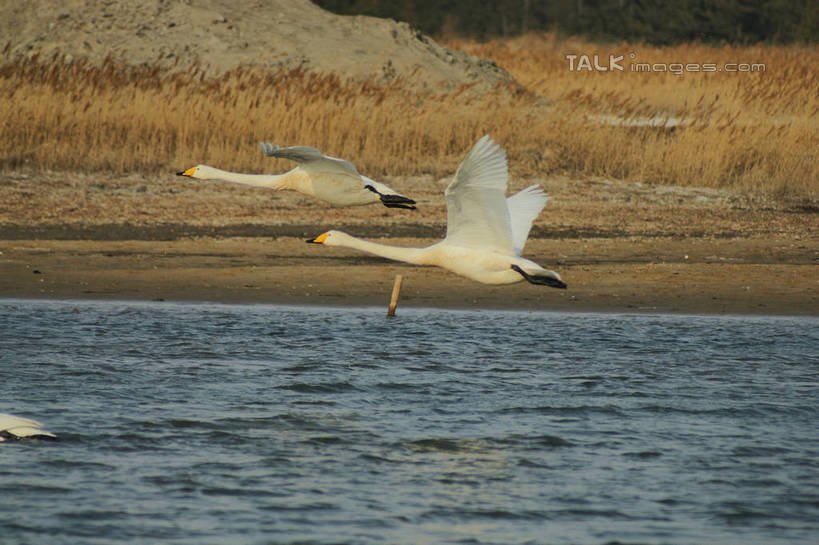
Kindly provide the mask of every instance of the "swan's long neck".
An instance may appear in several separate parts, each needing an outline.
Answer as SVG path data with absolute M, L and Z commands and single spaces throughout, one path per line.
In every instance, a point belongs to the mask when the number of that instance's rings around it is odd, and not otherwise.
M 285 178 L 288 173 L 279 175 L 265 174 L 248 174 L 226 171 L 220 169 L 212 168 L 212 173 L 209 177 L 229 182 L 252 186 L 274 189 L 288 189 Z
M 338 245 L 351 248 L 356 249 L 388 259 L 421 265 L 431 264 L 427 258 L 428 248 L 411 248 L 380 244 L 360 239 L 347 235 Z

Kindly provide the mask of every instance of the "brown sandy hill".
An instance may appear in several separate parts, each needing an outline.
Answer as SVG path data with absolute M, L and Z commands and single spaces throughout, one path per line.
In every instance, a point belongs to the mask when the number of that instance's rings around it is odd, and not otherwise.
M 0 45 L 8 56 L 40 54 L 47 57 L 58 51 L 73 58 L 84 57 L 96 62 L 110 55 L 134 64 L 161 62 L 168 65 L 187 66 L 197 61 L 213 70 L 221 71 L 237 67 L 256 66 L 287 69 L 296 67 L 353 78 L 374 77 L 384 81 L 403 76 L 421 85 L 450 88 L 471 82 L 484 89 L 512 78 L 491 61 L 479 59 L 441 46 L 404 23 L 371 17 L 334 15 L 305 0 L 131 0 L 124 2 L 104 0 L 13 0 L 0 3 Z

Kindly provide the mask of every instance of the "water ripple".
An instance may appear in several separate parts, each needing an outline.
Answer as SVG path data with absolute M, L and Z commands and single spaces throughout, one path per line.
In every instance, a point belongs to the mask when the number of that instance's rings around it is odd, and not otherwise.
M 311 543 L 402 544 L 429 543 L 716 543 L 783 544 L 813 542 L 819 531 L 819 441 L 814 432 L 819 411 L 819 322 L 816 318 L 562 314 L 404 309 L 398 318 L 386 321 L 382 310 L 159 303 L 0 300 L 0 411 L 35 417 L 61 439 L 2 444 L 3 539 L 11 543 Z M 397 354 L 378 340 L 406 348 Z

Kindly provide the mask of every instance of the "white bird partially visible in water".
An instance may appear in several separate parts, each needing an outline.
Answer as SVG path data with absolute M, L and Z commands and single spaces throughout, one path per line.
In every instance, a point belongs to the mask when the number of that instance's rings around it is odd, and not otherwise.
M 57 436 L 42 429 L 42 424 L 34 420 L 5 413 L 0 413 L 0 442 L 13 440 L 32 439 L 56 439 Z
M 339 231 L 328 231 L 307 242 L 352 248 L 390 259 L 420 265 L 431 265 L 440 267 L 479 282 L 489 284 L 509 284 L 524 280 L 536 284 L 565 289 L 566 285 L 558 274 L 520 256 L 534 220 L 546 204 L 548 198 L 539 186 L 533 185 L 508 198 L 504 196 L 507 188 L 508 172 L 505 152 L 488 136 L 484 136 L 474 146 L 457 170 L 454 178 L 445 191 L 447 206 L 447 234 L 442 241 L 424 248 L 397 247 L 365 241 Z
M 277 190 L 292 190 L 327 202 L 335 206 L 348 206 L 365 205 L 380 202 L 388 208 L 415 209 L 415 201 L 398 193 L 386 185 L 359 174 L 355 166 L 348 161 L 323 155 L 320 151 L 312 147 L 300 146 L 282 148 L 263 141 L 260 146 L 265 156 L 289 159 L 298 163 L 297 167 L 283 174 L 246 174 L 226 171 L 205 165 L 198 165 L 176 174 L 203 180 L 218 180 Z

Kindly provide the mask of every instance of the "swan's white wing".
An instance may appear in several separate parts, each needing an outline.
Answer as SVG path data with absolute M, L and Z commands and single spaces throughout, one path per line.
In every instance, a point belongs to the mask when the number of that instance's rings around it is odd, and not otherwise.
M 43 437 L 56 438 L 56 436 L 42 429 L 42 425 L 38 422 L 34 420 L 5 413 L 0 413 L 0 441 L 4 441 L 8 438 L 12 439 L 16 438 L 39 437 Z
M 21 417 L 6 413 L 0 413 L 0 431 L 16 427 L 24 426 L 37 427 L 43 426 L 35 420 Z
M 545 206 L 549 198 L 538 185 L 532 185 L 507 198 L 506 202 L 509 213 L 513 249 L 516 255 L 520 256 L 523 250 L 533 222 Z
M 38 427 L 21 426 L 23 427 L 15 427 L 3 430 L 15 437 L 19 439 L 30 438 L 42 438 L 44 437 L 55 438 L 57 436 Z
M 481 138 L 474 146 L 457 170 L 454 178 L 445 191 L 447 206 L 447 228 L 446 243 L 457 246 L 491 250 L 512 254 L 513 250 L 508 210 L 505 197 L 507 186 L 508 172 L 505 152 L 488 135 Z
M 304 168 L 318 172 L 335 172 L 348 175 L 360 176 L 355 166 L 348 161 L 323 155 L 318 149 L 306 146 L 295 146 L 282 148 L 267 142 L 261 142 L 260 147 L 264 155 L 272 157 L 288 159 L 297 162 Z

